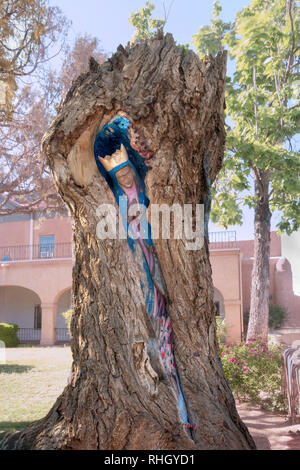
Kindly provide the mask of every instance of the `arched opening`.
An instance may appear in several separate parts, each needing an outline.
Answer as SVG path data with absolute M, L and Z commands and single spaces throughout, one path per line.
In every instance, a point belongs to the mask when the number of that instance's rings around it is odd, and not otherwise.
M 21 343 L 39 343 L 41 336 L 41 299 L 34 291 L 20 286 L 0 286 L 0 322 L 13 323 L 18 325 L 18 336 Z
M 214 300 L 215 310 L 216 316 L 223 317 L 225 317 L 225 313 L 224 298 L 220 291 L 214 287 L 214 297 L 213 302 Z
M 57 300 L 56 323 L 56 343 L 65 343 L 70 341 L 70 337 L 69 333 L 68 324 L 66 318 L 62 314 L 70 310 L 72 305 L 72 301 L 71 288 L 68 288 L 62 292 L 59 296 Z

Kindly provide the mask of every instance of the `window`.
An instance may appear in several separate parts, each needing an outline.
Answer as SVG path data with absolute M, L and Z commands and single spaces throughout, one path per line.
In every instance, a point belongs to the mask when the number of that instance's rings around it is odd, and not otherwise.
M 34 329 L 41 329 L 41 324 L 42 316 L 41 305 L 35 305 L 34 310 Z
M 39 243 L 40 258 L 53 258 L 54 255 L 55 239 L 54 235 L 48 235 L 46 236 L 40 236 L 40 245 Z

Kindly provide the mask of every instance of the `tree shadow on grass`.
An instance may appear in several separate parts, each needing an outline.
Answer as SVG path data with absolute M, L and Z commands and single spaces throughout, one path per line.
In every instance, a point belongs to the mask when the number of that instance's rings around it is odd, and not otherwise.
M 35 422 L 36 421 L 24 421 L 18 422 L 2 421 L 4 422 L 0 422 L 0 450 L 3 450 L 2 447 L 3 440 L 9 436 L 13 435 L 17 437 L 21 431 L 28 427 L 31 424 Z
M 20 373 L 25 373 L 33 369 L 35 367 L 33 366 L 28 365 L 8 364 L 0 364 L 0 374 L 3 373 L 7 374 Z
M 3 421 L 1 422 L 0 420 L 0 437 L 2 432 L 3 433 L 4 433 L 8 431 L 13 432 L 21 431 L 22 430 L 27 427 L 35 421 L 23 421 L 19 422 Z

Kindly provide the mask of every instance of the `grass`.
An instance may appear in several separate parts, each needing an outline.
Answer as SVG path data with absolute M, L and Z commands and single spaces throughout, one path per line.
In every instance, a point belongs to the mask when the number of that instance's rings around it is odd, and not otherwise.
M 40 347 L 19 347 L 6 349 L 6 363 L 0 365 L 0 432 L 8 430 L 18 430 L 22 429 L 31 423 L 45 416 L 48 412 L 66 385 L 71 368 L 71 354 L 70 347 L 50 347 L 46 348 Z

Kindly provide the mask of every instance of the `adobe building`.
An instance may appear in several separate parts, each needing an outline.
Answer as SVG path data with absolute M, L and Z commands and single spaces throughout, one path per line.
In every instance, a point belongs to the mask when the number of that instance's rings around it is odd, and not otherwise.
M 71 307 L 72 264 L 72 219 L 68 217 L 42 217 L 33 212 L 27 215 L 17 214 L 0 218 L 0 322 L 15 323 L 19 326 L 18 336 L 21 342 L 37 343 L 48 345 L 69 341 L 68 330 L 62 313 Z M 249 309 L 250 297 L 251 273 L 253 262 L 253 240 L 236 241 L 235 232 L 210 232 L 210 256 L 215 294 L 216 315 L 224 315 L 228 328 L 228 341 L 240 341 L 243 337 L 243 311 Z M 289 319 L 281 330 L 282 334 L 300 339 L 300 297 L 293 293 L 293 276 L 290 263 L 286 257 L 282 256 L 282 241 L 273 231 L 271 235 L 270 282 L 270 301 L 286 307 L 290 313 Z M 285 251 L 289 245 L 285 239 Z
M 27 215 L 18 214 L 4 217 L 0 217 L 0 322 L 15 323 L 20 327 L 18 333 L 20 342 L 39 343 L 43 345 L 52 345 L 58 342 L 67 342 L 69 338 L 67 326 L 61 313 L 69 309 L 71 305 L 72 263 L 72 221 L 70 217 L 41 217 L 32 213 Z
M 227 341 L 239 341 L 243 336 L 244 331 L 243 322 L 243 312 L 249 310 L 250 306 L 251 282 L 251 276 L 253 264 L 254 240 L 235 241 L 235 232 L 223 232 L 224 241 L 215 241 L 215 235 L 222 236 L 222 233 L 210 235 L 210 259 L 212 267 L 213 281 L 215 292 L 215 302 L 220 313 L 225 315 L 225 321 L 228 326 L 228 332 Z M 293 271 L 298 273 L 300 250 L 300 232 L 293 235 L 293 250 L 287 248 L 291 246 L 291 238 L 286 236 L 282 239 L 277 236 L 276 232 L 271 232 L 270 257 L 270 303 L 280 305 L 286 308 L 289 314 L 283 326 L 276 331 L 278 339 L 289 344 L 300 337 L 300 296 L 294 292 L 293 283 L 296 279 L 292 271 L 291 262 L 293 265 Z

